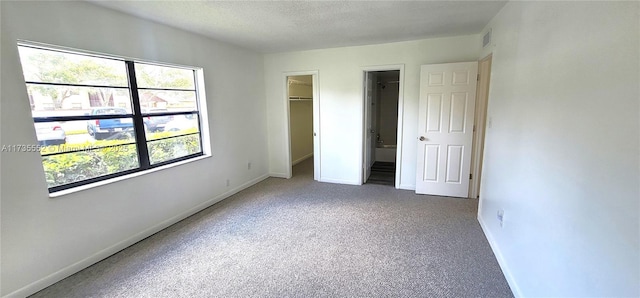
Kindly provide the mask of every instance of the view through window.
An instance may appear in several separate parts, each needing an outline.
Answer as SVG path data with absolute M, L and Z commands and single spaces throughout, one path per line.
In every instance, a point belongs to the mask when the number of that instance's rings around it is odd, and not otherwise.
M 38 143 L 34 148 L 40 151 L 49 191 L 53 192 L 115 177 L 203 155 L 197 77 L 197 69 L 140 62 L 55 49 L 20 42 L 19 51 Z

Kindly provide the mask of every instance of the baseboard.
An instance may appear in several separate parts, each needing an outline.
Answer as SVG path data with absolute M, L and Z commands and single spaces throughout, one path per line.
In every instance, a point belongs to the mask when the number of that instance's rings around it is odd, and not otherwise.
M 109 247 L 102 250 L 88 257 L 36 281 L 2 297 L 26 297 L 35 293 L 100 261 L 170 226 L 210 206 L 266 179 L 270 176 L 266 174 L 249 181 L 183 212 L 175 216 L 161 222 Z
M 409 190 L 415 191 L 415 185 L 401 184 L 400 184 L 398 188 L 398 189 Z
M 304 156 L 298 159 L 293 161 L 292 164 L 292 166 L 294 166 L 299 163 L 303 161 L 312 157 L 313 157 L 313 152 L 311 152 L 311 153 Z
M 479 213 L 477 218 L 480 224 L 482 230 L 486 237 L 502 271 L 509 285 L 511 290 L 515 297 L 524 297 L 521 292 L 519 287 L 507 265 L 507 263 L 502 254 L 499 248 L 492 235 L 489 231 L 481 216 L 480 217 L 481 213 Z
M 268 173 L 269 177 L 280 178 L 286 179 L 291 178 L 285 173 Z
M 346 180 L 339 179 L 325 178 L 321 178 L 320 177 L 319 182 L 333 183 L 337 184 L 356 185 L 361 185 L 363 184 L 358 181 Z

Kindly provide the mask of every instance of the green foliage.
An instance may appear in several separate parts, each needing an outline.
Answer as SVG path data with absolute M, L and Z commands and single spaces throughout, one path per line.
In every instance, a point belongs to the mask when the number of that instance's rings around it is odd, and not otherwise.
M 181 89 L 194 89 L 193 81 L 194 82 L 193 70 L 191 70 L 143 64 L 136 64 L 136 74 L 139 86 L 144 87 L 174 88 Z
M 154 164 L 173 159 L 179 157 L 197 153 L 201 151 L 199 135 L 191 135 L 160 140 L 148 142 L 148 145 L 151 163 Z
M 102 140 L 94 142 L 87 142 L 83 144 L 71 144 L 44 147 L 41 151 L 46 178 L 48 187 L 53 187 L 124 171 L 137 168 L 139 163 L 135 144 L 129 145 L 121 145 L 122 140 Z M 153 164 L 200 152 L 201 148 L 198 134 L 194 134 L 148 142 L 151 163 Z M 161 138 L 171 136 L 176 134 L 169 132 L 152 133 L 151 138 Z M 79 150 L 80 147 L 84 151 L 53 155 L 46 154 Z M 94 149 L 106 146 L 106 148 Z
M 40 152 L 43 154 L 55 152 L 63 152 L 73 150 L 84 149 L 84 151 L 62 154 L 43 156 L 43 164 L 48 186 L 51 187 L 75 182 L 93 178 L 131 169 L 138 167 L 138 160 L 135 145 L 110 145 L 116 141 L 100 141 L 101 144 L 69 145 L 51 146 L 46 147 Z M 106 148 L 92 149 L 99 146 L 111 146 Z
M 122 63 L 122 69 L 116 69 L 114 65 L 103 64 L 100 58 L 90 58 L 83 56 L 67 54 L 44 50 L 40 50 L 37 52 L 29 53 L 22 57 L 22 63 L 25 64 L 25 76 L 27 81 L 37 81 L 51 83 L 86 84 L 92 84 L 122 86 L 127 86 L 127 79 L 123 61 Z
M 122 63 L 122 69 L 117 69 L 112 65 L 101 63 L 103 59 L 91 58 L 75 55 L 43 50 L 28 49 L 26 50 L 21 50 L 21 59 L 23 66 L 26 80 L 51 83 L 83 84 L 104 85 L 127 86 L 126 72 L 124 70 L 124 63 Z M 60 108 L 64 100 L 77 92 L 77 88 L 63 87 L 55 87 L 39 85 L 29 85 L 29 91 L 51 97 L 54 105 L 56 109 Z M 98 88 L 90 91 L 99 97 L 104 105 L 112 95 L 112 89 L 104 88 Z
M 35 82 L 89 85 L 119 86 L 123 87 L 128 86 L 128 76 L 124 61 L 120 61 L 83 55 L 20 46 L 19 48 L 23 72 L 26 80 Z M 139 87 L 152 87 L 186 89 L 194 89 L 194 74 L 193 70 L 140 63 L 136 63 L 136 73 Z M 64 100 L 74 95 L 81 93 L 78 87 L 53 86 L 28 84 L 29 93 L 33 95 L 39 94 L 51 98 L 54 109 L 58 110 L 62 108 Z M 99 106 L 112 106 L 115 89 L 111 88 L 90 88 L 88 92 L 91 99 L 96 100 Z

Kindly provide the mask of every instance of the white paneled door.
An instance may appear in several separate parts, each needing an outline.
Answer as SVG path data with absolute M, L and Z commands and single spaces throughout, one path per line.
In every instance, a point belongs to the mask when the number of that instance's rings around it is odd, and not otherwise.
M 476 90 L 478 62 L 473 62 L 421 65 L 418 137 L 418 150 L 416 184 L 416 193 L 456 197 L 467 197 L 469 186 Z

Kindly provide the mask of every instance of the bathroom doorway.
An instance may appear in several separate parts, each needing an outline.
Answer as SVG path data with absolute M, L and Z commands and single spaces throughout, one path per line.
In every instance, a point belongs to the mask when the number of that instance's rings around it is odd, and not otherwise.
M 397 163 L 398 149 L 399 113 L 401 85 L 401 70 L 385 70 L 383 71 L 369 71 L 365 73 L 365 139 L 364 183 L 396 186 L 396 179 L 398 171 Z

